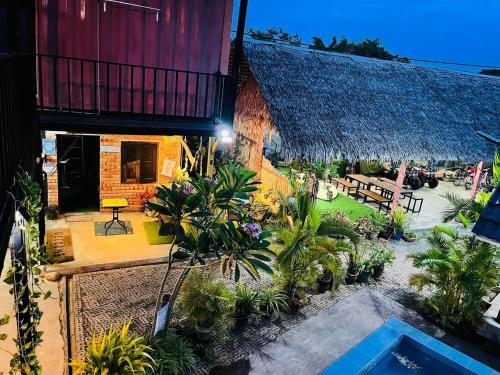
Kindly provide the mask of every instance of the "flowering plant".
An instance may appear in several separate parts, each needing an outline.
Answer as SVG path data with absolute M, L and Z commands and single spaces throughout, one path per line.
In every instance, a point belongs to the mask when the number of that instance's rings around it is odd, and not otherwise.
M 260 225 L 255 223 L 246 223 L 241 226 L 243 231 L 255 238 L 259 238 L 260 234 L 262 233 L 262 229 Z

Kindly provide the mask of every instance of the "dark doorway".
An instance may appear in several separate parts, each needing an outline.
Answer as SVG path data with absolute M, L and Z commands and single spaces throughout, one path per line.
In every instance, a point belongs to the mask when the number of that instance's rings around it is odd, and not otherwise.
M 99 210 L 99 148 L 100 138 L 96 136 L 68 135 L 57 135 L 57 142 L 58 170 L 58 180 L 59 202 L 60 210 L 64 212 L 71 211 L 84 211 Z

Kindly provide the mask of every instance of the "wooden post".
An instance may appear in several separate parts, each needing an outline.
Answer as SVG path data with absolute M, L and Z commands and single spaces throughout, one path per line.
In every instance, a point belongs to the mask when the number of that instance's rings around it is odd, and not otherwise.
M 405 160 L 401 162 L 401 163 L 396 181 L 396 185 L 397 187 L 396 191 L 393 195 L 393 197 L 391 205 L 391 217 L 394 213 L 394 212 L 398 206 L 399 200 L 401 194 L 401 190 L 403 185 L 404 178 L 406 174 L 407 165 L 407 161 Z
M 471 198 L 474 199 L 476 195 L 478 190 L 479 184 L 481 178 L 483 163 L 483 161 L 480 161 L 477 167 L 476 173 L 474 177 L 473 184 L 471 190 Z

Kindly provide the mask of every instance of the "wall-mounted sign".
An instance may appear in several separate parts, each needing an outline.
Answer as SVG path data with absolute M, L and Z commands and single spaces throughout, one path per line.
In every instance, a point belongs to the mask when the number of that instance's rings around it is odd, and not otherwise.
M 167 315 L 169 309 L 169 305 L 168 303 L 160 309 L 157 313 L 157 319 L 154 334 L 155 335 L 164 330 L 165 328 L 166 321 Z
M 109 153 L 120 153 L 121 149 L 120 146 L 111 146 L 101 145 L 100 148 L 100 152 Z
M 57 164 L 56 163 L 46 162 L 44 163 L 43 164 L 43 170 L 47 175 L 51 175 L 55 172 L 57 168 Z
M 52 156 L 56 155 L 55 139 L 42 139 L 42 147 L 43 153 L 47 156 Z
M 168 177 L 172 177 L 175 164 L 175 161 L 173 160 L 168 159 L 164 159 L 163 163 L 163 167 L 161 173 L 161 175 Z

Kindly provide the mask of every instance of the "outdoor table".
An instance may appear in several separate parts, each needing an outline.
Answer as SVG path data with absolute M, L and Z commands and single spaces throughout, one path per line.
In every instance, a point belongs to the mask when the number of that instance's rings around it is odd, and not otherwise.
M 360 174 L 348 174 L 347 176 L 346 174 L 346 179 L 350 180 L 352 182 L 353 180 L 358 182 L 358 185 L 364 185 L 368 190 L 372 182 L 372 179 L 364 175 Z
M 111 208 L 113 212 L 112 220 L 109 221 L 104 224 L 105 232 L 106 237 L 109 229 L 110 229 L 114 222 L 116 222 L 124 229 L 126 234 L 128 234 L 128 232 L 124 222 L 119 219 L 119 209 L 122 208 L 128 207 L 128 202 L 126 198 L 115 198 L 111 199 L 102 199 L 102 208 Z
M 422 206 L 423 198 L 416 198 L 413 196 L 413 192 L 409 191 L 401 190 L 400 192 L 402 199 L 408 198 L 408 202 L 405 206 L 403 203 L 403 208 L 405 208 L 406 212 L 411 211 L 415 213 L 420 212 Z M 381 194 L 391 199 L 394 194 L 396 193 L 397 189 L 397 185 L 390 182 L 382 181 L 377 181 L 372 183 L 372 185 L 381 189 Z

